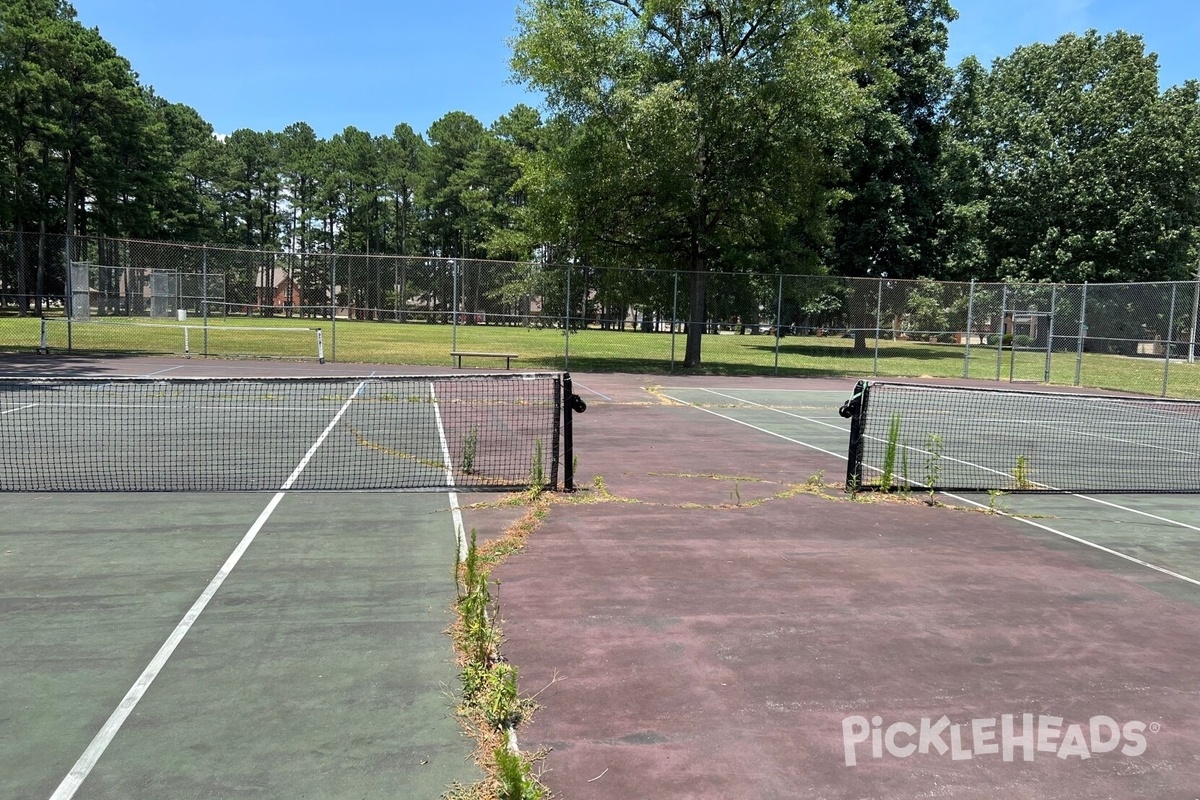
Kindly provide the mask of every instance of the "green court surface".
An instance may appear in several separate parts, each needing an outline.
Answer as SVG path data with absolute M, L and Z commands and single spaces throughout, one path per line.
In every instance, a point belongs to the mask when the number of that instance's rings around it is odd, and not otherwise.
M 1200 603 L 1200 507 L 1194 495 L 1178 494 L 1085 495 L 1081 494 L 1028 494 L 1012 493 L 994 496 L 974 494 L 941 496 L 945 502 L 1008 515 L 1026 534 L 1050 548 L 1067 550 L 1085 563 L 1121 573 L 1169 596 Z
M 1066 548 L 1083 563 L 1122 573 L 1169 596 L 1200 602 L 1200 509 L 1195 494 L 1033 494 L 1013 493 L 938 493 L 938 502 L 1003 516 L 1026 535 L 1052 549 Z M 706 387 L 664 387 L 659 394 L 728 421 L 795 444 L 806 451 L 828 455 L 823 479 L 830 484 L 844 480 L 850 424 L 837 411 L 851 395 L 852 383 L 844 390 L 797 390 Z M 800 483 L 811 476 L 797 473 L 795 479 Z
M 471 759 L 473 746 L 453 714 L 459 684 L 449 637 L 457 541 L 446 494 L 305 493 L 284 495 L 264 523 L 262 517 L 276 497 L 268 493 L 178 494 L 0 494 L 0 499 L 0 747 L 0 798 L 69 797 L 73 774 L 78 798 L 433 798 L 456 782 L 471 783 L 482 777 Z M 129 714 L 113 731 L 113 712 Z M 212 598 L 198 613 L 195 605 L 207 592 Z M 213 577 L 228 572 L 216 592 Z M 251 538 L 239 560 L 230 557 Z M 178 645 L 164 657 L 166 642 Z

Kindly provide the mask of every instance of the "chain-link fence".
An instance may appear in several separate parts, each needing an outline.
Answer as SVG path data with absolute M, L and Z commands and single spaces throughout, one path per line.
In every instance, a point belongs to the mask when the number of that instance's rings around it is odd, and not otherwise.
M 510 354 L 521 366 L 667 373 L 683 370 L 693 273 L 656 270 L 360 254 L 273 252 L 151 242 L 80 238 L 70 241 L 72 270 L 65 269 L 68 242 L 63 237 L 0 235 L 0 349 L 241 355 L 448 366 L 456 362 L 452 353 Z M 1074 285 L 970 283 L 817 276 L 707 273 L 701 328 L 704 370 L 727 374 L 826 374 L 947 377 L 1087 386 L 1178 396 L 1200 396 L 1195 324 L 1200 282 Z M 496 365 L 480 354 L 473 366 Z

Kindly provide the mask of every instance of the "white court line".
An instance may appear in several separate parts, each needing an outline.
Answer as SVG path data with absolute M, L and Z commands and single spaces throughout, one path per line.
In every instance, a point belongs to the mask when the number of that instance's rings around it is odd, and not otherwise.
M 594 394 L 607 401 L 612 402 L 613 399 L 585 385 L 573 380 L 571 385 L 580 387 L 593 394 Z
M 208 585 L 175 628 L 52 795 L 50 800 L 70 800 L 74 795 L 176 649 L 249 547 L 281 501 L 365 385 L 363 380 L 311 447 L 247 532 Z
M 993 508 L 990 511 L 1097 550 L 1194 585 L 1200 587 L 1200 580 L 1195 579 L 1090 541 L 1058 530 L 1047 525 Z M 982 509 L 988 506 L 958 495 L 947 493 L 941 493 L 947 496 Z M 1160 517 L 1156 518 L 1161 520 L 1196 530 L 1193 526 Z M 1136 513 L 1143 513 L 1114 504 L 1106 504 Z M 1083 495 L 1072 495 L 1087 500 L 1097 499 Z
M 663 393 L 668 398 L 683 405 L 690 407 L 752 429 L 825 454 L 848 460 L 847 455 L 840 455 L 800 440 L 789 437 L 715 411 L 711 410 Z
M 753 406 L 817 424 L 845 431 L 842 426 L 832 423 L 775 408 L 719 391 L 711 389 L 704 389 L 704 391 L 742 403 L 746 403 Z
M 1182 522 L 1111 502 L 1097 497 L 1079 494 L 1073 494 L 1073 496 L 1099 504 L 1109 506 L 1116 509 L 1147 517 L 1152 519 L 1188 529 L 1200 532 L 1200 526 L 1195 526 Z
M 1116 557 L 1200 587 L 1200 581 L 1146 561 L 1037 522 L 992 508 L 996 513 Z M 847 461 L 849 456 L 832 452 L 711 410 L 665 395 L 676 401 L 688 406 L 787 441 L 795 443 Z M 1153 519 L 1190 530 L 1200 531 L 1200 527 L 1096 498 L 1088 495 L 1072 494 L 1071 496 Z M 980 508 L 988 508 L 988 506 L 955 494 L 939 492 L 941 494 Z M 848 434 L 848 429 L 835 426 Z M 818 423 L 826 425 L 830 423 Z
M 1028 423 L 1047 428 L 1056 433 L 1064 432 L 1070 435 L 1092 438 L 1096 438 L 1117 443 L 1133 445 L 1137 448 L 1145 450 L 1157 450 L 1179 455 L 1191 456 L 1195 457 L 1200 454 L 1190 450 L 1183 450 L 1154 444 L 1134 439 L 1126 439 L 1082 430 L 1078 430 L 1056 425 L 1052 422 L 1033 421 Z M 1129 424 L 1143 430 L 1152 427 L 1148 425 L 1138 425 L 1134 422 Z M 1169 429 L 1177 426 L 1177 422 L 1175 425 L 1163 425 Z
M 661 391 L 738 391 L 763 392 L 772 394 L 781 393 L 824 394 L 834 394 L 844 396 L 847 389 L 827 389 L 823 390 L 813 389 L 786 389 L 782 388 L 762 389 L 747 389 L 743 387 L 718 387 L 714 388 L 708 387 L 669 386 L 660 388 Z
M 453 474 L 453 463 L 449 450 L 439 406 L 435 390 L 435 384 L 430 382 L 430 394 L 432 398 L 438 432 L 446 469 L 446 478 L 448 486 L 452 488 L 448 493 L 458 552 L 458 563 L 466 562 L 468 545 Z
M 169 372 L 183 368 L 184 365 L 177 365 L 141 375 L 136 377 L 150 378 Z
M 29 403 L 15 408 L 0 412 L 0 416 L 18 412 L 24 410 L 35 407 L 39 405 L 39 403 Z

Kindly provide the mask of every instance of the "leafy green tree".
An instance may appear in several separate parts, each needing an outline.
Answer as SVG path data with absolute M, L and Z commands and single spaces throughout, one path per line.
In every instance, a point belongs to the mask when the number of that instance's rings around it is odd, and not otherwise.
M 971 91 L 978 94 L 956 131 L 958 146 L 980 160 L 981 195 L 987 204 L 984 237 L 990 274 L 1003 278 L 1060 281 L 1130 281 L 1186 278 L 1192 269 L 1190 254 L 1194 229 L 1198 221 L 1197 188 L 1200 183 L 1200 165 L 1197 161 L 1197 83 L 1191 82 L 1160 95 L 1156 58 L 1145 53 L 1142 38 L 1121 32 L 1103 36 L 1092 30 L 1082 36 L 1068 35 L 1049 45 L 1029 45 L 995 62 L 989 74 L 973 76 Z
M 384 193 L 391 208 L 390 221 L 392 251 L 399 255 L 409 255 L 411 242 L 416 237 L 419 242 L 419 208 L 421 201 L 420 193 L 426 181 L 425 172 L 428 156 L 428 143 L 405 122 L 395 126 L 391 137 L 386 137 L 380 142 Z
M 859 25 L 879 44 L 876 57 L 864 61 L 855 76 L 867 99 L 859 108 L 861 132 L 839 158 L 845 169 L 845 199 L 836 206 L 836 238 L 831 254 L 832 268 L 843 276 L 910 278 L 937 270 L 936 235 L 943 204 L 939 167 L 945 124 L 941 107 L 953 77 L 945 62 L 949 23 L 957 17 L 947 0 L 839 0 L 834 5 L 848 22 Z M 866 350 L 865 319 L 874 309 L 864 302 L 870 293 L 856 292 L 851 294 L 856 350 Z
M 60 22 L 74 19 L 74 10 L 62 0 L 15 0 L 0 5 L 0 144 L 3 168 L 0 172 L 0 227 L 16 231 L 15 250 L 15 280 L 20 314 L 28 313 L 31 288 L 28 284 L 27 266 L 31 258 L 24 233 L 31 224 L 37 224 L 44 234 L 46 224 L 45 213 L 46 174 L 39 174 L 50 161 L 46 143 L 53 127 L 45 102 L 53 78 L 51 65 L 46 58 L 47 40 L 58 31 Z M 40 310 L 41 291 L 37 295 Z
M 937 251 L 941 260 L 936 277 L 959 280 L 995 276 L 988 266 L 987 234 L 990 205 L 987 193 L 987 178 L 980 134 L 982 114 L 981 85 L 988 73 L 974 57 L 968 57 L 956 69 L 954 82 L 947 100 L 947 131 L 943 146 L 939 177 L 945 201 L 941 220 L 937 230 Z
M 319 204 L 321 176 L 321 142 L 310 125 L 304 122 L 297 122 L 286 127 L 280 137 L 281 184 L 286 195 L 290 218 L 286 224 L 291 248 L 304 253 L 310 248 L 312 229 L 319 216 Z
M 277 247 L 280 239 L 280 181 L 281 165 L 276 137 L 269 133 L 262 133 L 247 129 L 240 129 L 233 132 L 224 142 L 224 161 L 225 173 L 223 179 L 228 217 L 226 231 L 230 242 L 258 248 Z
M 161 234 L 163 221 L 158 212 L 158 204 L 170 190 L 172 169 L 170 140 L 166 122 L 154 105 L 157 99 L 149 89 L 141 89 L 141 102 L 133 102 L 121 113 L 112 115 L 106 122 L 107 138 L 101 156 L 91 160 L 86 169 L 91 224 L 89 232 L 120 237 L 152 238 Z
M 62 18 L 51 21 L 43 52 L 51 75 L 46 82 L 45 113 L 48 123 L 45 145 L 55 153 L 63 190 L 65 229 L 68 235 L 85 232 L 75 221 L 87 191 L 104 191 L 110 188 L 101 184 L 120 172 L 115 144 L 134 134 L 147 120 L 145 99 L 129 63 L 94 29 L 86 29 L 73 19 Z
M 529 106 L 521 104 L 495 122 L 475 158 L 473 165 L 476 179 L 485 190 L 485 205 L 482 211 L 486 237 L 483 244 L 489 257 L 510 260 L 530 259 L 535 246 L 521 218 L 527 199 L 523 178 L 528 159 L 544 149 L 544 129 L 540 114 Z
M 212 126 L 202 118 L 196 110 L 183 104 L 171 103 L 161 98 L 150 97 L 151 107 L 164 130 L 167 167 L 164 183 L 149 197 L 155 210 L 156 236 L 175 241 L 194 242 L 214 241 L 217 237 L 217 150 L 222 146 L 215 138 Z
M 477 179 L 477 160 L 488 136 L 486 129 L 476 118 L 463 112 L 456 111 L 447 114 L 433 123 L 428 131 L 429 151 L 426 194 L 429 205 L 427 228 L 429 243 L 440 256 L 457 255 L 463 257 L 475 257 L 479 255 L 477 242 L 485 235 L 486 191 Z
M 619 259 L 633 265 L 681 267 L 688 271 L 689 324 L 684 365 L 697 368 L 708 314 L 708 279 L 711 269 L 815 269 L 815 249 L 825 241 L 830 165 L 822 150 L 849 131 L 846 111 L 856 103 L 848 76 L 851 55 L 844 29 L 823 4 L 794 0 L 529 0 L 519 11 L 513 70 L 527 85 L 545 92 L 549 106 L 558 116 L 557 147 L 533 174 L 542 181 L 538 199 L 550 197 L 551 210 L 540 218 L 560 226 L 541 233 L 554 244 L 566 244 L 589 262 Z

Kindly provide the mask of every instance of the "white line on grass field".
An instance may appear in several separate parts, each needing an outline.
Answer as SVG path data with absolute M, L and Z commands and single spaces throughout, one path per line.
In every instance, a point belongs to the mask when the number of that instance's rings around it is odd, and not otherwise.
M 160 673 L 173 653 L 252 543 L 287 493 L 366 384 L 363 380 L 310 448 L 277 493 L 272 498 L 208 585 L 171 633 L 53 794 L 50 800 L 68 800 L 72 798 L 150 686 Z
M 465 562 L 467 555 L 467 540 L 453 474 L 453 463 L 448 446 L 434 384 L 430 382 L 430 393 L 433 404 L 440 443 L 444 459 L 447 484 L 451 489 L 448 493 L 457 546 L 459 563 Z
M 1200 587 L 1200 581 L 1088 540 L 1056 529 L 1047 525 L 992 508 L 995 513 L 1138 565 Z M 770 435 L 848 461 L 848 456 L 832 452 L 737 419 L 678 399 L 665 394 L 669 398 L 688 406 Z M 1082 494 L 1072 494 L 1078 498 L 1150 518 L 1190 530 L 1200 531 L 1200 527 Z M 944 492 L 938 492 L 943 495 L 980 508 L 988 508 L 988 506 L 961 496 Z M 834 425 L 848 434 L 848 429 Z

